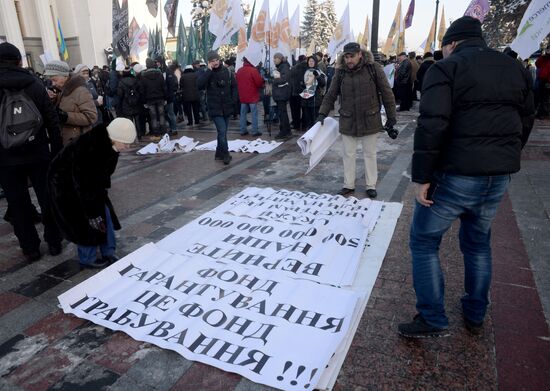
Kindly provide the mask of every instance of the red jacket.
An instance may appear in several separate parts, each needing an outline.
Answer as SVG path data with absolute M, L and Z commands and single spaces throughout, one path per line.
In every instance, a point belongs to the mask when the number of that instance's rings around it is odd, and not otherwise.
M 257 103 L 260 99 L 259 89 L 263 87 L 264 81 L 259 72 L 252 64 L 245 60 L 244 61 L 243 66 L 237 71 L 236 75 L 239 97 L 241 103 Z
M 538 78 L 545 82 L 550 82 L 550 55 L 543 55 L 537 59 L 535 64 L 537 68 L 538 72 Z

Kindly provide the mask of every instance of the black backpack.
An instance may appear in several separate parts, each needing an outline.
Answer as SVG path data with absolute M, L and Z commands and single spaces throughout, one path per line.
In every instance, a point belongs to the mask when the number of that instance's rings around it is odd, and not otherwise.
M 10 149 L 19 147 L 33 141 L 42 127 L 43 121 L 42 117 L 37 107 L 32 99 L 22 90 L 15 91 L 3 89 L 3 96 L 0 102 L 0 143 L 4 149 Z
M 140 101 L 140 96 L 138 90 L 136 89 L 137 83 L 133 84 L 135 85 L 129 85 L 126 91 L 125 95 L 125 99 L 129 106 L 133 107 L 138 106 L 138 105 Z

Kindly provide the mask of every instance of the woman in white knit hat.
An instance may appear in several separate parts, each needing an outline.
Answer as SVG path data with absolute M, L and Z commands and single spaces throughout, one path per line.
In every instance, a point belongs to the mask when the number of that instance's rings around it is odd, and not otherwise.
M 56 92 L 48 90 L 48 94 L 53 100 L 58 109 L 59 118 L 62 125 L 62 135 L 64 145 L 91 129 L 96 122 L 98 117 L 96 106 L 93 98 L 91 94 L 87 89 L 85 80 L 80 75 L 71 73 L 70 68 L 66 62 L 54 60 L 46 64 L 44 75 L 50 79 Z
M 107 127 L 99 125 L 66 146 L 54 159 L 51 163 L 48 175 L 48 184 L 53 214 L 60 229 L 66 239 L 78 245 L 78 255 L 80 264 L 85 267 L 102 268 L 117 260 L 115 253 L 116 247 L 114 231 L 121 228 L 107 191 L 111 184 L 110 179 L 115 170 L 120 152 L 126 150 L 136 139 L 136 128 L 131 120 L 124 118 L 116 118 Z M 100 250 L 101 258 L 96 257 L 98 245 Z

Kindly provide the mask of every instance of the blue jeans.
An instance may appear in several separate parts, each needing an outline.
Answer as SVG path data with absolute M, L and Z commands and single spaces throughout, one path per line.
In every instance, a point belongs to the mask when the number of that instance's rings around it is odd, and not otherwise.
M 173 132 L 177 132 L 177 123 L 176 116 L 174 110 L 174 102 L 171 102 L 166 104 L 165 109 L 165 114 L 168 120 L 169 126 L 171 131 Z
M 251 114 L 252 130 L 252 134 L 255 135 L 259 133 L 258 128 L 258 112 L 257 103 L 241 103 L 240 110 L 240 131 L 241 135 L 247 134 L 247 114 L 249 107 Z
M 491 249 L 490 244 L 491 224 L 499 204 L 510 180 L 510 175 L 473 177 L 440 173 L 435 175 L 433 198 L 434 204 L 430 207 L 424 207 L 417 202 L 410 233 L 410 245 L 413 267 L 413 283 L 417 299 L 416 309 L 427 323 L 435 327 L 445 328 L 449 326 L 444 307 L 444 280 L 439 257 L 439 248 L 443 235 L 458 217 L 461 222 L 459 235 L 460 249 L 463 254 L 465 271 L 464 284 L 465 293 L 461 300 L 464 317 L 474 322 L 482 322 L 485 316 L 491 279 Z
M 217 133 L 217 146 L 215 155 L 218 157 L 223 157 L 229 153 L 228 148 L 227 136 L 227 132 L 229 121 L 229 117 L 217 116 L 213 116 L 212 119 L 216 127 Z
M 106 217 L 106 221 L 107 239 L 106 243 L 100 245 L 100 252 L 103 257 L 108 256 L 112 256 L 115 254 L 116 244 L 114 230 L 112 221 L 108 207 L 105 207 Z M 97 246 L 85 246 L 77 245 L 79 261 L 82 264 L 88 264 L 92 263 L 96 260 L 97 254 Z

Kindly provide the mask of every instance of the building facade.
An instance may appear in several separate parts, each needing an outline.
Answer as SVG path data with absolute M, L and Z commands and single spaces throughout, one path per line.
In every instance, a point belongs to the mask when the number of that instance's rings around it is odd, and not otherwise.
M 112 0 L 0 0 L 0 40 L 12 43 L 19 48 L 24 58 L 25 66 L 31 66 L 37 71 L 42 71 L 44 66 L 42 55 L 46 54 L 53 59 L 60 59 L 58 35 L 58 20 L 62 31 L 69 56 L 67 61 L 71 67 L 83 62 L 89 66 L 107 64 L 105 49 L 110 47 L 112 36 Z

